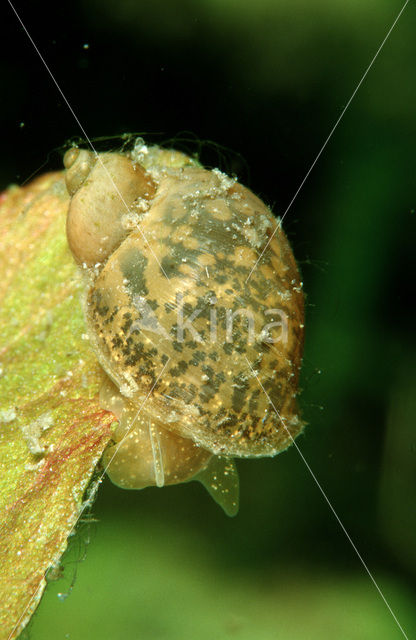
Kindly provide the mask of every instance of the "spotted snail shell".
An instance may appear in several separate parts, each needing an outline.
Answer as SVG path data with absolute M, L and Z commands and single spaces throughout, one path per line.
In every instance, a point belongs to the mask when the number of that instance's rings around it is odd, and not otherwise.
M 205 170 L 185 155 L 142 145 L 129 154 L 113 153 L 95 154 L 74 147 L 65 154 L 66 184 L 71 197 L 67 220 L 67 239 L 74 257 L 88 275 L 85 311 L 89 336 L 97 356 L 108 377 L 101 391 L 101 406 L 113 412 L 119 421 L 103 460 L 110 478 L 120 487 L 133 488 L 200 480 L 229 515 L 238 510 L 238 478 L 233 458 L 272 456 L 285 449 L 302 429 L 296 399 L 303 344 L 303 294 L 299 274 L 289 243 L 272 212 L 248 189 L 218 170 Z

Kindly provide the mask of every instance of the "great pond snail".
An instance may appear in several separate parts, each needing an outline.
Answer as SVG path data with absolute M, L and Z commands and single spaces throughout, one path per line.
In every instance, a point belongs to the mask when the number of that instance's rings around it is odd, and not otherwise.
M 207 170 L 182 153 L 145 146 L 141 140 L 130 153 L 96 153 L 72 147 L 64 156 L 67 189 L 71 197 L 67 220 L 67 236 L 70 249 L 87 276 L 85 312 L 89 338 L 107 377 L 100 394 L 102 407 L 113 412 L 118 420 L 111 445 L 104 454 L 104 464 L 112 482 L 127 489 L 180 483 L 199 479 L 230 516 L 238 510 L 238 478 L 233 458 L 272 456 L 285 449 L 303 428 L 296 401 L 303 343 L 303 294 L 299 274 L 289 243 L 272 212 L 248 189 L 218 170 Z

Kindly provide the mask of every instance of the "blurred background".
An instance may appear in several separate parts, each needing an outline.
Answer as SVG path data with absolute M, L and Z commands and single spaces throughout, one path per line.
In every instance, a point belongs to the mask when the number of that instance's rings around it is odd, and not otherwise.
M 306 341 L 300 404 L 308 426 L 297 443 L 408 637 L 416 637 L 416 402 L 414 273 L 411 262 L 415 252 L 416 7 L 411 1 L 283 223 L 302 271 L 307 300 Z M 255 0 L 119 0 L 77 0 L 51 5 L 16 1 L 14 5 L 90 139 L 136 132 L 152 143 L 173 139 L 180 149 L 198 154 L 204 164 L 235 174 L 279 214 L 284 212 L 401 7 L 401 0 Z M 229 520 L 198 483 L 138 492 L 120 490 L 105 479 L 90 515 L 70 542 L 61 579 L 52 582 L 25 637 L 40 640 L 126 639 L 173 640 L 234 638 L 238 640 L 393 639 L 404 637 L 294 446 L 273 460 L 240 461 L 241 503 L 239 516 Z M 0 74 L 2 78 L 0 188 L 61 167 L 64 143 L 83 134 L 10 7 L 3 3 Z M 97 148 L 118 149 L 120 140 L 97 141 Z

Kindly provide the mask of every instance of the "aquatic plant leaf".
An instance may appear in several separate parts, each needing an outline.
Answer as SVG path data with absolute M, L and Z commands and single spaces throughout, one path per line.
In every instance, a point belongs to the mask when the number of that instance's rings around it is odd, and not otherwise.
M 103 376 L 85 336 L 82 308 L 82 281 L 67 247 L 65 235 L 65 222 L 68 200 L 62 173 L 54 173 L 42 176 L 23 188 L 11 187 L 0 196 L 0 565 L 0 638 L 10 640 L 17 637 L 37 606 L 46 584 L 45 575 L 49 567 L 56 566 L 67 545 L 67 540 L 85 505 L 85 491 L 111 434 L 113 415 L 100 409 L 96 396 Z

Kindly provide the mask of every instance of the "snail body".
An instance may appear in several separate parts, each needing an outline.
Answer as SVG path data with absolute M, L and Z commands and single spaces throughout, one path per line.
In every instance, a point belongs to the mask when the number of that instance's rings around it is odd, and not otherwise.
M 297 267 L 287 240 L 269 209 L 249 190 L 217 170 L 209 171 L 185 161 L 144 166 L 132 156 L 106 153 L 99 171 L 100 158 L 76 154 L 66 157 L 68 191 L 72 194 L 67 223 L 69 245 L 76 260 L 90 272 L 85 308 L 87 326 L 92 345 L 109 379 L 101 391 L 102 407 L 113 412 L 119 421 L 104 459 L 110 478 L 121 487 L 132 488 L 200 480 L 229 515 L 238 509 L 238 478 L 232 458 L 272 456 L 286 448 L 303 428 L 295 403 L 303 342 L 303 295 Z M 103 177 L 104 164 L 112 168 L 114 185 Z M 250 272 L 260 255 L 258 266 L 250 276 Z

